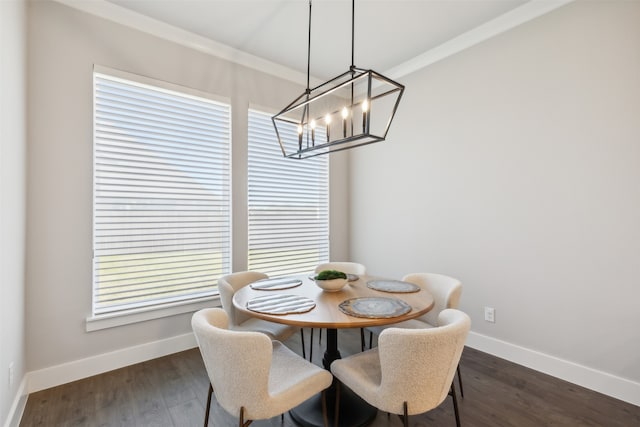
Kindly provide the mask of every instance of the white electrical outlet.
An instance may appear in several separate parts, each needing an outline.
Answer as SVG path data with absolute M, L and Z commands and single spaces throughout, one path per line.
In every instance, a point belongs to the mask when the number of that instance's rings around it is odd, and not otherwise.
M 14 382 L 14 364 L 12 361 L 9 365 L 9 373 L 8 377 L 9 387 L 12 387 Z
M 490 307 L 484 307 L 484 315 L 485 321 L 493 323 L 495 323 L 495 312 L 494 308 Z

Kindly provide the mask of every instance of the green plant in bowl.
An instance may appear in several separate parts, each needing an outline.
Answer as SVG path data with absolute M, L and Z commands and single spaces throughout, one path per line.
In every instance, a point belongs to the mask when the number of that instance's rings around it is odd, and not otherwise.
M 343 272 L 335 270 L 324 270 L 320 272 L 319 272 L 315 278 L 315 280 L 325 280 L 342 279 L 346 279 L 347 275 Z
M 315 284 L 325 291 L 330 292 L 337 292 L 345 286 L 347 282 L 347 275 L 343 272 L 338 271 L 334 270 L 324 270 L 319 272 L 315 278 Z

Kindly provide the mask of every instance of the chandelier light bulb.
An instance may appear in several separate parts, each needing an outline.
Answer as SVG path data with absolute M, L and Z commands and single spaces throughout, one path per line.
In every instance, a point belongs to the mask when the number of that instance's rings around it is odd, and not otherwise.
M 326 126 L 326 139 L 327 143 L 330 142 L 330 128 L 331 118 L 331 114 L 327 113 L 324 118 Z
M 343 137 L 346 138 L 347 136 L 347 124 L 346 120 L 349 114 L 347 107 L 343 107 L 341 114 L 343 119 Z
M 369 106 L 368 99 L 364 99 L 362 103 L 362 130 L 365 135 L 367 132 L 368 112 Z

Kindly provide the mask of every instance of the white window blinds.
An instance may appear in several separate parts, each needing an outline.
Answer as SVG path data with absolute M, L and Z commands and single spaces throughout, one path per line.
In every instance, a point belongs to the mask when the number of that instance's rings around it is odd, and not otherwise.
M 230 106 L 219 102 L 94 72 L 94 222 L 93 233 L 94 288 L 93 315 L 117 313 L 134 309 L 191 301 L 217 294 L 217 278 L 230 271 Z
M 329 209 L 328 186 L 328 160 L 326 155 L 302 160 L 284 158 L 278 143 L 270 115 L 249 109 L 248 128 L 248 268 L 274 276 L 312 272 L 318 263 L 329 261 Z M 327 137 L 319 127 L 316 137 L 321 140 Z

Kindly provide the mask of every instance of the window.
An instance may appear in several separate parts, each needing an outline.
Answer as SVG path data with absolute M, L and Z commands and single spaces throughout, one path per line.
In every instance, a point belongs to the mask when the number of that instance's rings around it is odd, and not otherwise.
M 276 138 L 270 115 L 250 109 L 248 124 L 248 268 L 274 276 L 311 272 L 318 263 L 329 261 L 328 157 L 324 156 L 301 160 L 284 158 Z M 322 129 L 317 129 L 319 138 L 326 138 Z
M 126 75 L 129 80 L 100 72 L 94 70 L 94 165 L 93 254 L 94 282 L 93 315 L 128 313 L 138 310 L 196 301 L 217 294 L 217 278 L 230 271 L 230 105 L 193 95 L 193 90 L 182 88 L 178 91 L 166 83 L 151 81 L 142 77 Z

